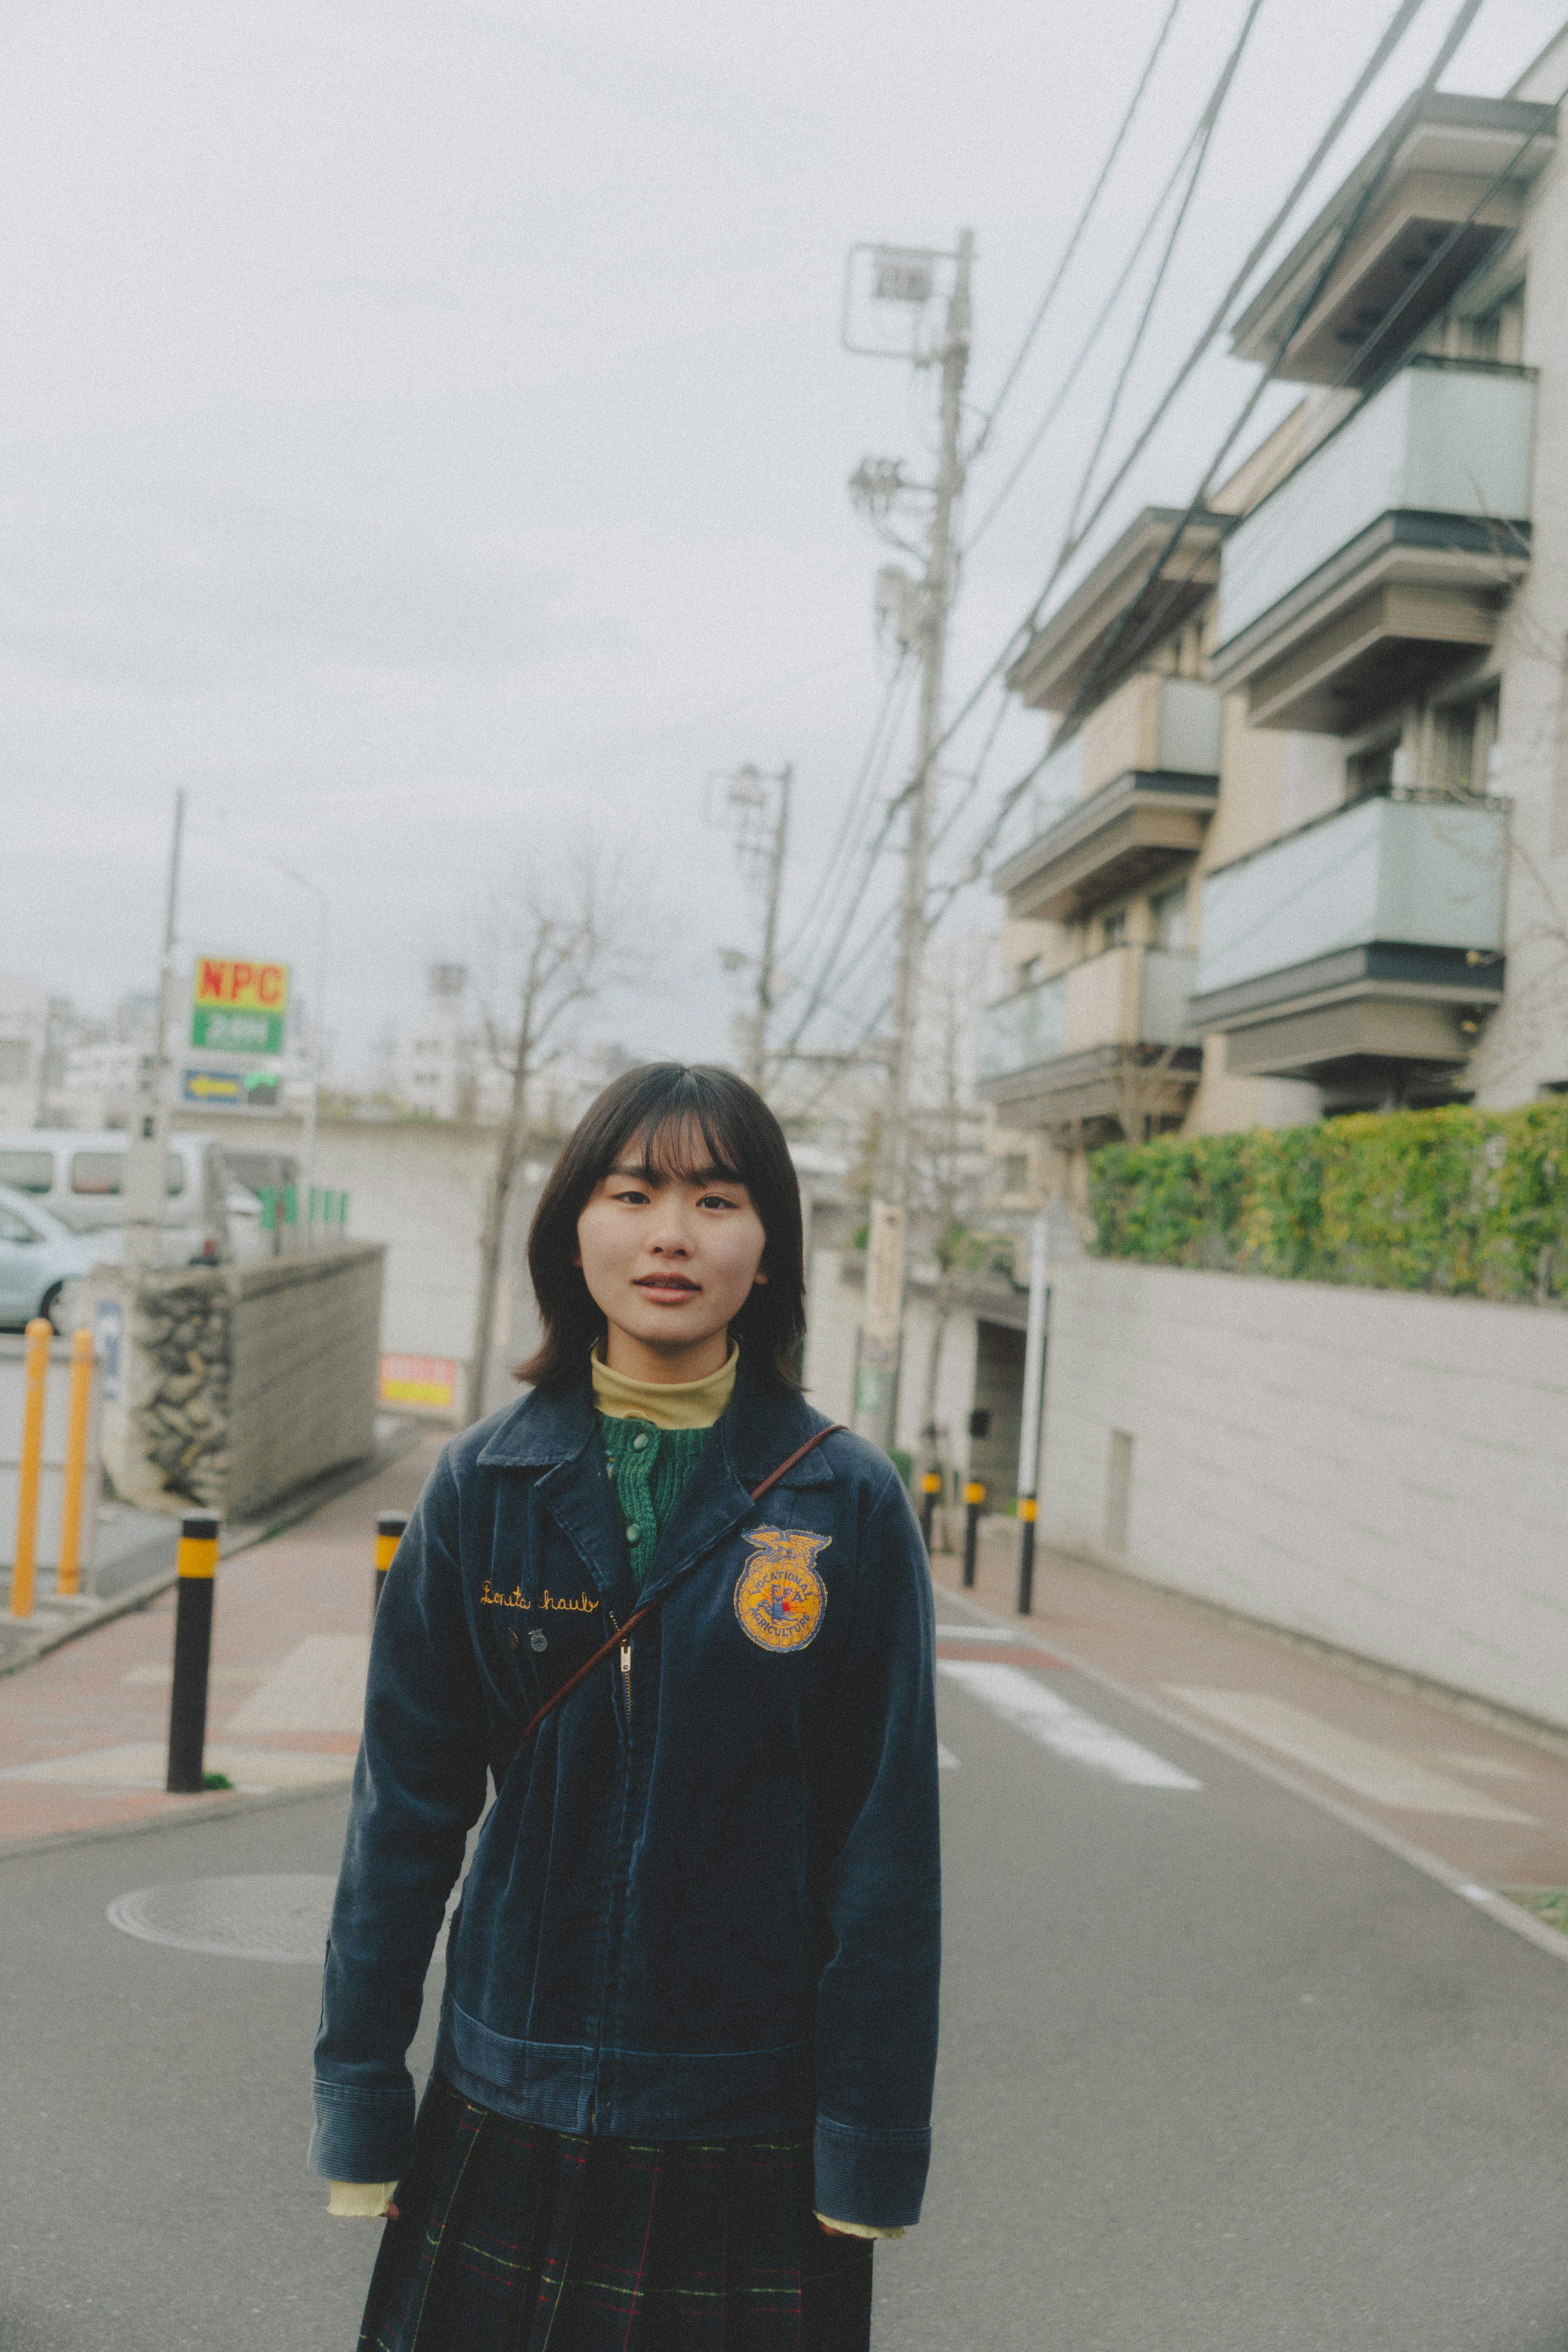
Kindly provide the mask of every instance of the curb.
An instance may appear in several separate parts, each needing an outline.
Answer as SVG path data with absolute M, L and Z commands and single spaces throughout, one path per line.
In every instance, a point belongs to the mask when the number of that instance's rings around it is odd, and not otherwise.
M 264 1811 L 336 1793 L 347 1801 L 350 1783 L 340 1780 L 233 1797 L 215 1792 L 210 1799 L 192 1797 L 190 1811 L 141 1817 L 132 1821 L 52 1833 L 28 1840 L 0 1843 L 0 1866 L 14 1859 L 171 1830 Z
M 1307 1803 L 1393 1855 L 1512 1933 L 1531 1943 L 1561 1963 L 1568 1962 L 1568 1935 L 1551 1927 L 1505 1895 L 1469 1879 L 1435 1853 L 1252 1751 L 1142 1690 L 1081 1658 L 1048 1633 L 1040 1640 L 1071 1671 L 1186 1737 L 1193 1738 Z M 933 1578 L 933 1592 L 995 1625 L 1015 1631 L 1019 1621 L 1007 1619 Z
M 384 1450 L 330 1473 L 286 1499 L 277 1515 L 264 1521 L 244 1522 L 225 1530 L 219 1540 L 219 1559 L 226 1559 L 262 1545 L 313 1515 L 318 1508 L 364 1484 L 413 1451 L 430 1433 L 427 1425 L 411 1422 L 401 1425 L 396 1440 Z M 43 1657 L 122 1616 L 145 1609 L 178 1583 L 177 1569 L 171 1567 L 43 1634 L 11 1658 L 0 1660 L 0 1680 L 22 1671 Z

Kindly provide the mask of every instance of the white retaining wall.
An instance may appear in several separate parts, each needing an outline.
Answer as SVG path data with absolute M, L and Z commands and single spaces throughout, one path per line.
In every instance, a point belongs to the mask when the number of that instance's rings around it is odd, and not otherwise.
M 1053 1273 L 1040 1522 L 1043 1540 L 1560 1725 L 1568 1727 L 1568 1314 L 1556 1310 L 1084 1259 Z

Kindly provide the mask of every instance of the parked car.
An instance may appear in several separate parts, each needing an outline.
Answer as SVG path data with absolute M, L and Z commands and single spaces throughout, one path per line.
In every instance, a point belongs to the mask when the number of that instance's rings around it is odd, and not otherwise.
M 0 1327 L 22 1327 L 37 1317 L 47 1318 L 58 1331 L 65 1328 L 60 1309 L 64 1285 L 88 1274 L 101 1254 L 91 1239 L 71 1230 L 37 1200 L 9 1186 L 0 1185 Z
M 96 1238 L 95 1262 L 112 1261 L 122 1255 L 124 1220 L 123 1193 L 127 1137 L 123 1130 L 0 1129 L 0 1184 L 37 1202 L 69 1230 Z M 235 1181 L 220 1145 L 211 1136 L 180 1132 L 170 1136 L 160 1258 L 166 1265 L 226 1260 L 235 1254 L 232 1217 L 250 1235 L 258 1230 L 260 1205 L 254 1194 Z

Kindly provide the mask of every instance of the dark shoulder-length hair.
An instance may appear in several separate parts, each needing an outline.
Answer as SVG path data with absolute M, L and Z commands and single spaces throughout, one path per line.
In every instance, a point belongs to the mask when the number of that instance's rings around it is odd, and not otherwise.
M 606 1328 L 575 1259 L 578 1220 L 600 1181 L 632 1149 L 640 1163 L 677 1182 L 711 1170 L 745 1185 L 765 1231 L 765 1283 L 755 1286 L 729 1328 L 754 1374 L 777 1391 L 798 1391 L 798 1359 L 805 1328 L 802 1223 L 798 1181 L 784 1133 L 761 1095 L 738 1076 L 719 1066 L 656 1062 L 625 1072 L 599 1095 L 570 1138 L 545 1185 L 530 1229 L 527 1256 L 543 1328 L 543 1341 L 516 1376 L 543 1390 L 559 1389 L 585 1376 L 591 1348 Z

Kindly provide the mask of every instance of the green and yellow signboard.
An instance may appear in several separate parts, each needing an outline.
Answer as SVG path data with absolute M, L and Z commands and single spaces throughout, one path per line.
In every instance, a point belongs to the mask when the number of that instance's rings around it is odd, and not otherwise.
M 243 1055 L 278 1055 L 283 1051 L 289 986 L 289 967 L 281 963 L 201 956 L 194 968 L 191 1045 L 197 1049 Z

